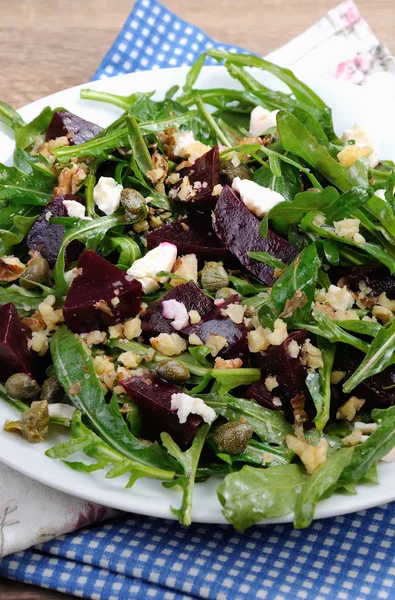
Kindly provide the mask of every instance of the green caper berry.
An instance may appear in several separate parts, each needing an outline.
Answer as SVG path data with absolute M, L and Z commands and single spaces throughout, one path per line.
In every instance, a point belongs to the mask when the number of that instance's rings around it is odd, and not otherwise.
M 215 292 L 221 288 L 229 286 L 229 278 L 227 272 L 221 264 L 216 262 L 211 261 L 206 263 L 202 271 L 201 278 L 201 282 L 203 287 L 209 292 Z
M 236 294 L 237 294 L 236 290 L 233 289 L 228 287 L 223 287 L 216 291 L 215 298 L 218 299 L 225 299 L 223 300 L 229 299 Z
M 159 363 L 156 368 L 156 374 L 163 379 L 169 382 L 177 383 L 185 381 L 190 378 L 190 374 L 188 368 L 175 359 L 170 359 L 168 360 L 164 360 Z
M 237 166 L 234 166 L 231 160 L 225 160 L 222 165 L 222 171 L 224 174 L 229 185 L 232 185 L 233 180 L 235 177 L 239 177 L 242 179 L 251 179 L 252 175 L 250 170 L 247 165 L 241 163 Z
M 24 373 L 15 373 L 8 378 L 5 383 L 5 387 L 8 394 L 12 397 L 16 399 L 23 400 L 28 400 L 33 398 L 37 396 L 40 392 L 40 388 L 36 381 L 29 376 L 28 374 Z
M 47 379 L 43 383 L 40 396 L 40 400 L 45 400 L 49 403 L 54 403 L 60 399 L 63 394 L 63 389 L 59 381 L 56 376 L 52 376 Z
M 28 289 L 32 289 L 36 287 L 34 283 L 46 284 L 48 279 L 49 267 L 47 260 L 42 257 L 38 257 L 31 259 L 28 263 L 24 273 L 23 278 L 20 282 L 21 287 Z
M 213 434 L 213 438 L 218 447 L 219 450 L 230 455 L 239 455 L 245 451 L 253 434 L 253 431 L 251 427 L 248 423 L 239 421 L 238 422 L 232 421 L 219 426 Z
M 126 215 L 131 222 L 135 223 L 139 221 L 143 220 L 147 217 L 148 211 L 147 205 L 144 196 L 139 192 L 131 188 L 124 188 L 121 193 L 120 198 L 120 202 L 123 207 L 125 211 Z

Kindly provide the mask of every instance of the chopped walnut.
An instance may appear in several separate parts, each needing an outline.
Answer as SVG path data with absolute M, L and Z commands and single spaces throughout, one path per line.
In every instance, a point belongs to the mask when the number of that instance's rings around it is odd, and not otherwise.
M 188 337 L 188 341 L 190 345 L 204 345 L 204 342 L 199 338 L 197 334 L 193 333 Z
M 131 351 L 128 351 L 121 353 L 117 360 L 120 362 L 126 367 L 133 369 L 137 368 L 137 367 L 140 363 L 142 359 L 142 356 L 136 354 Z
M 208 346 L 211 350 L 211 356 L 216 357 L 219 352 L 228 344 L 227 339 L 223 336 L 215 334 L 210 334 L 207 339 L 206 342 L 206 346 Z
M 136 338 L 140 336 L 142 332 L 141 321 L 139 317 L 134 318 L 127 321 L 126 322 L 123 327 L 124 335 L 128 340 L 131 340 Z
M 328 443 L 325 438 L 321 438 L 319 444 L 315 446 L 310 445 L 304 438 L 298 438 L 288 434 L 285 439 L 288 448 L 298 455 L 305 466 L 308 473 L 311 474 L 323 464 L 326 460 L 328 447 Z
M 322 354 L 320 350 L 312 344 L 308 338 L 304 343 L 301 349 L 301 356 L 300 360 L 302 364 L 314 369 L 323 367 L 323 363 Z
M 337 155 L 338 160 L 342 166 L 347 168 L 352 166 L 359 158 L 364 157 L 368 158 L 373 152 L 372 148 L 365 146 L 362 147 L 355 144 L 351 145 L 346 145 Z
M 76 164 L 73 164 L 71 168 L 67 167 L 63 168 L 58 177 L 58 186 L 54 190 L 55 195 L 71 194 L 75 194 L 77 191 L 79 186 L 86 177 L 86 171 Z
M 360 399 L 355 396 L 350 397 L 344 404 L 340 406 L 337 412 L 336 417 L 337 419 L 341 419 L 351 421 L 355 418 L 356 414 L 362 407 L 365 403 L 365 399 Z
M 291 358 L 295 358 L 296 359 L 299 355 L 301 349 L 300 345 L 295 341 L 297 340 L 292 340 L 288 345 L 288 353 Z
M 245 307 L 239 304 L 233 303 L 234 304 L 229 304 L 226 308 L 221 310 L 221 314 L 225 316 L 227 316 L 236 324 L 240 324 L 244 321 L 243 320 L 245 309 Z
M 308 299 L 305 293 L 299 289 L 297 289 L 293 296 L 287 300 L 283 311 L 280 313 L 279 317 L 285 319 L 289 318 L 293 315 L 295 311 L 304 307 L 307 303 Z
M 308 421 L 308 416 L 305 410 L 305 397 L 303 393 L 299 393 L 290 401 L 294 416 L 294 420 L 295 430 L 298 434 L 302 434 L 303 430 L 303 424 Z
M 225 370 L 242 368 L 243 362 L 240 358 L 232 359 L 228 359 L 226 360 L 218 356 L 215 360 L 214 367 L 216 369 Z
M 164 333 L 160 333 L 157 337 L 149 339 L 153 348 L 159 352 L 167 356 L 179 355 L 186 350 L 187 344 L 183 338 L 175 333 L 170 334 Z
M 270 392 L 274 389 L 279 386 L 276 376 L 267 376 L 264 382 L 266 389 Z
M 346 372 L 344 371 L 334 370 L 333 372 L 332 370 L 330 381 L 331 384 L 335 385 L 339 383 L 343 380 L 346 375 Z
M 166 159 L 156 150 L 155 151 L 152 156 L 153 169 L 148 171 L 147 171 L 146 175 L 154 185 L 164 182 L 166 178 L 168 170 L 168 163 Z
M 106 314 L 110 316 L 114 316 L 114 315 L 111 309 L 108 304 L 105 300 L 102 299 L 100 300 L 94 304 L 94 308 L 95 308 Z
M 3 256 L 0 260 L 0 282 L 11 282 L 16 280 L 22 276 L 25 270 L 25 266 L 17 257 L 11 256 Z
M 198 263 L 197 258 L 195 254 L 187 254 L 182 257 L 177 259 L 173 267 L 173 273 L 182 279 L 172 279 L 170 283 L 173 286 L 181 285 L 187 281 L 192 281 L 196 283 L 198 278 Z
M 360 429 L 356 429 L 354 428 L 352 432 L 347 436 L 342 439 L 342 443 L 347 446 L 354 446 L 363 442 L 364 441 L 362 432 Z
M 200 322 L 201 321 L 201 317 L 198 311 L 196 310 L 192 310 L 188 312 L 188 314 L 190 321 L 191 324 L 196 324 Z
M 385 292 L 380 294 L 377 300 L 377 304 L 388 309 L 393 312 L 395 312 L 395 300 L 388 299 L 386 294 Z
M 93 330 L 95 331 L 92 331 L 87 334 L 81 334 L 80 338 L 84 339 L 85 343 L 89 346 L 97 345 L 100 344 L 104 343 L 107 339 L 107 334 L 98 330 Z

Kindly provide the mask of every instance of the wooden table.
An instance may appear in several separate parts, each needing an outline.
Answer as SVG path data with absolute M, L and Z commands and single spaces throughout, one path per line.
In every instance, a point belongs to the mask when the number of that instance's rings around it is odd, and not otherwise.
M 49 1 L 37 0 L 0 0 L 0 98 L 18 107 L 51 93 L 89 80 L 122 26 L 132 6 L 132 0 L 86 0 L 82 2 L 75 0 L 53 0 Z M 164 0 L 164 4 L 183 18 L 199 26 L 216 39 L 241 46 L 263 54 L 273 50 L 311 25 L 339 2 L 320 0 L 200 0 L 193 2 L 186 0 Z M 395 52 L 393 33 L 395 22 L 393 0 L 358 0 L 359 8 L 381 41 L 385 43 Z M 67 596 L 0 579 L 0 600 L 64 600 Z

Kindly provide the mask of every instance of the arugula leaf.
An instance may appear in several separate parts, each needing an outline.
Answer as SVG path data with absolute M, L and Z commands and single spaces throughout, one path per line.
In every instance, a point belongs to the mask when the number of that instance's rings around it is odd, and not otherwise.
M 340 327 L 348 331 L 354 332 L 360 334 L 369 336 L 374 337 L 379 333 L 383 326 L 380 323 L 371 321 L 365 321 L 357 319 L 351 319 L 353 320 L 338 321 L 334 320 L 333 322 Z
M 277 314 L 283 318 L 293 321 L 298 318 L 302 318 L 306 313 L 310 314 L 312 300 L 314 296 L 318 273 L 321 264 L 315 244 L 311 244 L 305 248 L 283 272 L 273 285 L 270 297 Z
M 96 249 L 104 236 L 110 229 L 119 225 L 123 224 L 123 217 L 114 214 L 112 215 L 98 218 L 91 221 L 86 221 L 70 228 L 65 233 L 59 251 L 54 271 L 54 275 L 57 293 L 65 295 L 69 289 L 65 278 L 65 255 L 67 247 L 73 240 L 78 240 L 84 243 L 87 249 Z
M 335 356 L 336 345 L 329 342 L 324 338 L 317 337 L 317 344 L 322 353 L 324 366 L 318 370 L 318 373 L 309 370 L 306 380 L 306 384 L 313 399 L 317 412 L 314 422 L 318 431 L 322 431 L 329 419 L 330 413 L 331 390 L 330 384 L 331 374 Z
M 351 246 L 373 257 L 388 267 L 392 274 L 395 273 L 395 258 L 389 254 L 384 248 L 376 244 L 367 242 L 363 244 L 359 244 L 349 239 L 336 235 L 334 231 L 324 227 L 320 227 L 312 223 L 317 213 L 310 212 L 303 217 L 300 223 L 300 227 L 301 231 L 312 233 L 321 237 L 333 240 L 340 244 L 343 244 Z
M 328 147 L 329 141 L 327 136 L 322 126 L 317 119 L 314 118 L 308 111 L 296 106 L 288 109 L 290 113 L 294 115 L 318 141 L 322 145 Z
M 50 346 L 51 354 L 57 377 L 73 403 L 86 416 L 103 439 L 118 452 L 129 458 L 148 466 L 167 471 L 171 480 L 174 467 L 173 461 L 169 459 L 157 443 L 146 445 L 137 440 L 130 432 L 119 410 L 118 404 L 114 398 L 107 404 L 93 365 L 92 359 L 83 345 L 65 325 L 56 330 L 51 339 Z
M 132 115 L 128 120 L 127 123 L 129 134 L 129 143 L 133 153 L 134 160 L 141 171 L 145 174 L 154 167 L 153 165 L 151 157 L 145 141 L 142 135 L 136 120 Z
M 282 412 L 270 410 L 260 405 L 254 400 L 248 400 L 229 396 L 225 398 L 215 393 L 210 394 L 201 394 L 200 398 L 220 415 L 231 421 L 238 421 L 242 416 L 262 441 L 279 445 L 284 445 L 285 436 L 293 432 L 292 425 L 286 421 Z
M 295 506 L 294 523 L 294 527 L 299 529 L 308 527 L 313 520 L 315 507 L 317 503 L 328 489 L 332 487 L 339 479 L 343 471 L 350 463 L 352 459 L 354 448 L 343 448 L 327 458 L 326 462 L 313 473 L 303 484 L 300 492 L 297 496 Z
M 395 321 L 392 321 L 381 327 L 378 333 L 371 343 L 368 351 L 362 362 L 348 380 L 344 384 L 342 389 L 344 393 L 349 393 L 363 381 L 367 378 L 381 372 L 387 367 L 393 363 L 393 357 L 395 349 Z
M 288 69 L 281 67 L 262 58 L 255 56 L 244 54 L 229 53 L 225 51 L 212 49 L 206 54 L 218 60 L 224 60 L 234 63 L 250 67 L 254 67 L 261 69 L 270 73 L 285 83 L 293 93 L 296 98 L 304 102 L 308 105 L 322 110 L 326 108 L 326 104 L 308 86 L 302 82 Z
M 141 257 L 141 252 L 139 247 L 135 240 L 128 236 L 119 234 L 114 234 L 104 238 L 101 248 L 101 255 L 106 256 L 112 252 L 115 251 L 119 252 L 118 262 L 117 262 L 116 266 L 125 272 L 132 265 L 134 261 Z
M 323 211 L 325 207 L 329 206 L 339 198 L 339 193 L 334 187 L 328 186 L 322 190 L 312 191 L 307 191 L 299 193 L 295 196 L 292 202 L 286 203 L 280 203 L 273 207 L 266 216 L 267 220 L 272 222 L 275 229 L 281 233 L 286 234 L 290 225 L 298 225 L 305 214 L 314 211 Z
M 43 169 L 38 169 L 30 175 L 23 173 L 15 168 L 0 164 L 0 200 L 19 201 L 24 204 L 34 204 L 44 206 L 52 199 L 54 182 L 53 175 L 46 173 Z
M 292 201 L 296 194 L 303 191 L 303 185 L 301 177 L 297 169 L 287 163 L 283 163 L 281 166 L 280 176 L 274 175 L 272 171 L 262 166 L 254 172 L 253 177 L 254 182 L 264 187 L 269 188 L 279 193 L 284 197 L 286 201 Z
M 393 201 L 390 203 L 385 195 L 384 199 L 377 194 L 372 196 L 366 204 L 365 209 L 379 221 L 387 232 L 395 239 L 395 218 L 394 209 L 392 205 Z
M 395 406 L 387 409 L 376 409 L 372 411 L 373 420 L 378 424 L 376 431 L 371 434 L 365 442 L 355 447 L 352 459 L 349 465 L 346 467 L 341 476 L 341 482 L 350 483 L 356 483 L 362 480 L 377 462 L 392 450 L 395 446 L 395 429 L 394 425 L 395 419 Z
M 296 464 L 291 464 L 266 469 L 244 466 L 240 471 L 227 475 L 223 483 L 219 486 L 217 491 L 218 497 L 223 507 L 223 513 L 226 519 L 238 530 L 243 530 L 267 518 L 274 518 L 289 514 L 293 510 L 298 494 L 298 490 L 304 481 L 304 475 L 300 466 Z
M 62 442 L 47 450 L 45 454 L 51 458 L 58 459 L 62 459 L 65 464 L 74 470 L 85 472 L 92 472 L 109 466 L 113 467 L 105 474 L 106 478 L 112 478 L 120 476 L 126 473 L 131 473 L 128 483 L 125 487 L 130 488 L 136 480 L 141 477 L 150 477 L 158 479 L 171 479 L 175 474 L 163 469 L 144 464 L 129 458 L 125 458 L 124 454 L 116 451 L 91 430 L 83 424 L 81 411 L 76 410 L 73 415 L 71 426 L 71 439 Z M 66 458 L 78 452 L 84 452 L 89 458 L 95 458 L 97 462 L 88 464 L 77 461 L 65 461 Z
M 206 54 L 202 53 L 196 60 L 191 67 L 188 72 L 186 78 L 185 83 L 183 87 L 183 92 L 186 93 L 192 90 L 200 74 L 205 62 L 206 58 Z
M 13 109 L 10 105 L 0 100 L 0 122 L 4 123 L 13 129 L 24 125 L 24 121 L 17 111 Z
M 200 426 L 190 448 L 183 452 L 170 436 L 170 435 L 164 432 L 161 435 L 161 439 L 164 446 L 172 457 L 174 457 L 183 468 L 183 475 L 173 481 L 162 483 L 166 487 L 180 486 L 183 491 L 182 503 L 180 509 L 176 509 L 171 506 L 171 510 L 178 518 L 181 525 L 191 525 L 191 518 L 193 494 L 196 473 L 203 446 L 210 428 L 210 425 L 205 424 Z
M 38 309 L 39 304 L 50 294 L 54 294 L 54 290 L 48 288 L 38 293 L 22 288 L 15 284 L 13 284 L 7 287 L 0 286 L 0 304 L 2 305 L 10 302 L 14 304 L 20 316 L 25 316 Z
M 248 385 L 260 379 L 261 375 L 260 369 L 252 368 L 238 368 L 236 369 L 213 369 L 211 373 L 218 385 L 218 390 L 219 394 L 224 395 L 228 394 L 233 388 L 243 385 Z
M 299 322 L 294 324 L 295 328 L 303 329 L 304 328 L 318 336 L 324 337 L 329 341 L 333 343 L 339 342 L 351 345 L 366 354 L 369 348 L 369 344 L 352 335 L 340 327 L 326 315 L 319 311 L 314 311 L 313 316 L 317 324 L 315 325 L 308 322 Z
M 240 278 L 233 275 L 229 275 L 229 279 L 235 288 L 237 292 L 244 296 L 252 295 L 253 294 L 257 294 L 261 292 L 265 292 L 267 290 L 267 286 L 257 283 L 252 283 Z
M 263 251 L 259 252 L 247 252 L 248 257 L 252 258 L 258 261 L 268 265 L 270 268 L 274 269 L 278 268 L 279 269 L 285 269 L 286 267 L 285 263 L 280 259 L 277 258 L 266 252 Z
M 284 149 L 298 156 L 304 160 L 313 168 L 320 172 L 329 181 L 342 191 L 344 192 L 355 186 L 359 186 L 368 187 L 367 169 L 360 159 L 351 167 L 347 169 L 331 156 L 329 152 L 305 126 L 301 121 L 292 114 L 283 110 L 277 114 L 277 124 L 281 139 Z
M 60 109 L 51 109 L 48 105 L 31 121 L 27 124 L 18 126 L 15 130 L 15 142 L 18 147 L 24 149 L 32 145 L 38 135 L 46 131 L 52 119 L 54 112 Z
M 361 186 L 356 186 L 341 195 L 328 206 L 323 208 L 323 211 L 326 216 L 327 220 L 331 223 L 335 221 L 339 221 L 349 216 L 357 209 L 358 209 L 365 204 L 369 204 L 369 198 L 371 198 L 372 194 L 371 190 Z

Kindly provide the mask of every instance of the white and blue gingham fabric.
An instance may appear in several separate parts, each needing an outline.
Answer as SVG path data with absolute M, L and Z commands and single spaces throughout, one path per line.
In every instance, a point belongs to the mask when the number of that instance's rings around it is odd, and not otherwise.
M 176 522 L 128 515 L 104 524 L 98 524 L 0 560 L 0 576 L 6 577 L 94 600 L 187 600 L 205 598 L 212 600 L 244 600 L 257 599 L 280 600 L 395 600 L 395 503 L 385 506 L 333 519 L 317 521 L 306 531 L 293 530 L 291 525 L 254 527 L 243 533 L 236 532 L 229 526 L 193 525 L 189 528 L 180 527 Z M 200 30 L 180 19 L 155 0 L 138 0 L 124 27 L 95 74 L 96 79 L 139 70 L 191 64 L 202 51 L 215 47 L 236 51 L 241 49 L 216 43 Z
M 395 598 L 395 517 L 393 504 L 346 516 L 314 522 L 308 531 L 293 530 L 290 524 L 251 528 L 243 533 L 236 532 L 229 526 L 193 525 L 189 528 L 181 527 L 175 522 L 130 515 L 53 540 L 30 550 L 5 557 L 0 562 L 0 575 L 93 600 L 188 600 L 197 599 L 224 600 L 249 600 L 256 599 L 279 600 L 385 600 Z

